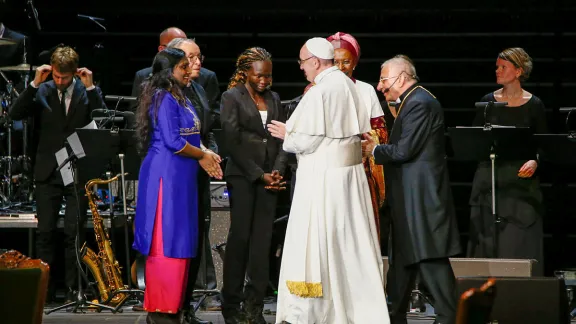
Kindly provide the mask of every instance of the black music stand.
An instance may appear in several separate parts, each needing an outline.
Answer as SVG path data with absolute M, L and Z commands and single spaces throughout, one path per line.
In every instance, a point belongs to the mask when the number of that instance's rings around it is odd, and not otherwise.
M 89 148 L 93 145 L 89 141 L 83 142 L 81 138 L 76 134 L 72 134 L 67 139 L 67 143 L 71 150 L 72 154 L 65 153 L 67 156 L 65 160 L 61 162 L 56 171 L 58 172 L 62 169 L 69 169 L 72 174 L 72 178 L 71 182 L 73 183 L 77 207 L 77 217 L 75 247 L 78 275 L 78 291 L 75 301 L 65 304 L 44 312 L 46 315 L 64 308 L 74 306 L 72 312 L 76 312 L 79 308 L 82 311 L 87 308 L 96 307 L 99 312 L 102 308 L 111 310 L 115 312 L 114 308 L 109 306 L 97 303 L 93 303 L 87 300 L 82 287 L 82 276 L 88 281 L 81 267 L 80 256 L 80 244 L 79 240 L 80 236 L 80 220 L 81 218 L 80 201 L 78 197 L 78 184 L 79 178 L 78 176 L 79 162 L 84 160 L 88 156 Z M 69 184 L 69 180 L 63 174 L 62 178 L 65 186 Z M 63 150 L 69 151 L 65 146 Z
M 569 134 L 535 134 L 534 137 L 539 148 L 540 160 L 560 165 L 568 165 L 572 166 L 576 165 L 576 138 L 571 138 Z
M 81 140 L 91 144 L 86 149 L 86 155 L 94 157 L 83 161 L 92 173 L 92 177 L 97 178 L 107 171 L 115 172 L 121 174 L 121 185 L 118 189 L 122 189 L 123 197 L 123 206 L 125 219 L 124 223 L 126 268 L 125 269 L 127 282 L 123 283 L 128 287 L 125 289 L 119 289 L 111 293 L 108 298 L 103 304 L 108 304 L 117 294 L 126 294 L 130 295 L 139 294 L 143 295 L 144 291 L 137 289 L 131 289 L 130 264 L 130 248 L 128 232 L 128 224 L 130 220 L 126 207 L 125 192 L 125 185 L 126 173 L 127 171 L 130 179 L 137 179 L 139 164 L 137 157 L 134 138 L 134 131 L 128 130 L 84 129 L 77 129 L 76 131 Z M 121 308 L 128 298 L 124 298 L 114 309 L 114 312 L 121 312 Z M 113 207 L 111 206 L 110 216 L 113 231 Z M 127 159 L 129 163 L 123 163 Z M 109 195 L 112 196 L 111 189 Z M 128 168 L 123 167 L 127 164 Z
M 533 134 L 530 128 L 510 127 L 505 127 L 492 125 L 483 127 L 456 127 L 448 128 L 448 132 L 450 136 L 454 160 L 465 161 L 491 161 L 491 175 L 492 213 L 494 220 L 494 258 L 498 258 L 499 234 L 498 230 L 500 226 L 501 220 L 497 212 L 496 175 L 496 160 L 528 160 L 535 159 L 536 155 L 536 147 L 531 139 Z

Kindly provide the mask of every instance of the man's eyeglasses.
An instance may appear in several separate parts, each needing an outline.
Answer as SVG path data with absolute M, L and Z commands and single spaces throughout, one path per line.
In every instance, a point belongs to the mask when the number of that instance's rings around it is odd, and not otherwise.
M 197 58 L 202 64 L 204 62 L 205 56 L 201 54 L 197 54 L 199 55 L 195 55 L 189 56 L 190 61 L 193 63 L 196 61 Z
M 392 77 L 380 77 L 380 82 L 385 82 L 386 80 L 395 79 L 393 78 L 398 78 L 402 73 L 399 74 L 399 75 Z
M 307 58 L 302 60 L 300 59 L 298 59 L 298 64 L 301 65 L 306 61 L 310 59 L 315 57 L 316 56 L 311 56 Z

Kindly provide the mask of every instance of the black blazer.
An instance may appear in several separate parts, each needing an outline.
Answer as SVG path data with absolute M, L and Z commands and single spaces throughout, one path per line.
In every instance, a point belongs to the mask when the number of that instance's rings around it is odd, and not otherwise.
M 201 139 L 203 144 L 209 149 L 218 154 L 218 146 L 214 135 L 212 131 L 212 127 L 214 122 L 214 114 L 210 109 L 206 93 L 202 86 L 195 81 L 193 81 L 190 87 L 185 88 L 184 91 L 185 95 L 192 101 L 192 97 L 196 97 L 200 103 L 200 107 L 195 107 L 200 119 L 201 123 Z
M 251 181 L 256 181 L 266 172 L 277 170 L 283 174 L 287 163 L 287 154 L 282 148 L 283 141 L 270 135 L 262 124 L 261 117 L 256 106 L 244 85 L 240 84 L 235 87 L 223 93 L 221 99 L 221 122 L 224 139 L 227 150 L 230 154 L 225 171 L 225 176 L 237 175 L 244 176 Z M 283 110 L 278 94 L 272 91 L 265 91 L 264 96 L 268 109 L 267 124 L 272 120 L 286 122 L 286 114 Z M 266 161 L 268 165 L 268 170 L 264 170 Z
M 204 88 L 206 95 L 208 101 L 209 107 L 213 114 L 219 114 L 219 108 L 220 108 L 218 100 L 220 95 L 220 92 L 217 78 L 215 72 L 201 67 L 199 78 L 194 81 Z M 136 72 L 133 84 L 132 92 L 132 96 L 139 97 L 141 90 L 141 85 L 145 79 L 151 75 L 152 71 L 152 67 L 147 67 Z
M 80 79 L 76 80 L 67 116 L 61 109 L 58 92 L 53 81 L 44 82 L 37 88 L 29 87 L 20 95 L 11 108 L 10 117 L 15 120 L 19 120 L 29 117 L 34 117 L 35 131 L 38 137 L 38 143 L 34 171 L 35 181 L 46 181 L 57 168 L 55 153 L 64 147 L 66 138 L 74 132 L 76 128 L 85 127 L 91 120 L 91 113 L 93 109 L 106 108 L 101 91 L 98 87 L 88 92 Z

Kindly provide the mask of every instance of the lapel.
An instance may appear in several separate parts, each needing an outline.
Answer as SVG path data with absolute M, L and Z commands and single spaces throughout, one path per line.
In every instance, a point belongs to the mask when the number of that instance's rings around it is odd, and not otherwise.
M 76 112 L 76 108 L 84 97 L 85 93 L 83 90 L 84 86 L 83 85 L 79 79 L 77 79 L 73 89 L 70 105 L 68 109 L 68 113 L 66 116 L 65 123 L 68 124 Z
M 201 133 L 204 134 L 209 128 L 211 122 L 210 119 L 210 112 L 208 103 L 206 97 L 202 95 L 201 89 L 199 89 L 200 85 L 194 81 L 193 81 L 188 91 L 192 92 L 196 97 L 200 103 L 201 107 L 194 107 L 201 121 Z
M 253 125 L 253 129 L 257 131 L 260 135 L 264 137 L 268 136 L 268 134 L 262 123 L 261 117 L 259 111 L 257 107 L 244 84 L 238 84 L 238 89 L 242 95 L 241 98 L 245 112 L 250 116 L 250 121 Z M 266 91 L 264 94 L 264 98 L 268 107 L 268 112 L 267 123 L 269 122 L 273 111 L 273 102 L 270 91 Z

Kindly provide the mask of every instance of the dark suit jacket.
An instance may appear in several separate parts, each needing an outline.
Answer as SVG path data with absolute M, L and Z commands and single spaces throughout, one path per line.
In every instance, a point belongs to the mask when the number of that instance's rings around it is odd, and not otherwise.
M 57 167 L 55 153 L 65 145 L 66 138 L 74 132 L 76 128 L 85 127 L 91 120 L 91 113 L 93 109 L 106 108 L 101 91 L 98 87 L 88 92 L 81 80 L 77 79 L 74 88 L 67 116 L 61 109 L 58 92 L 53 81 L 44 82 L 38 88 L 28 87 L 13 104 L 10 113 L 11 118 L 18 120 L 28 117 L 34 117 L 34 122 L 38 138 L 38 142 L 34 174 L 36 181 L 45 181 L 50 177 Z
M 209 149 L 218 154 L 218 146 L 214 135 L 212 131 L 212 128 L 214 120 L 214 115 L 210 109 L 206 93 L 202 86 L 195 81 L 193 81 L 190 87 L 184 89 L 185 95 L 194 103 L 193 97 L 196 97 L 200 103 L 200 105 L 195 107 L 201 121 L 201 135 L 202 143 Z
M 277 170 L 284 174 L 287 161 L 287 154 L 282 148 L 282 141 L 270 135 L 263 125 L 260 114 L 247 89 L 242 83 L 223 93 L 221 99 L 221 121 L 224 139 L 227 150 L 230 154 L 225 173 L 226 176 L 237 175 L 243 176 L 252 181 L 256 181 L 266 172 Z M 272 120 L 286 122 L 286 114 L 283 110 L 280 99 L 277 93 L 270 91 L 265 91 L 264 96 L 268 109 L 267 124 Z M 269 170 L 264 170 L 266 162 Z
M 389 138 L 389 144 L 379 145 L 373 150 L 376 163 L 385 165 L 387 199 L 391 208 L 392 226 L 392 258 L 395 259 L 394 255 L 402 255 L 402 259 L 397 261 L 402 264 L 410 264 L 429 259 L 449 257 L 460 253 L 459 235 L 448 174 L 446 159 L 444 131 L 445 131 L 443 111 L 439 101 L 426 90 L 416 84 L 410 88 L 400 97 L 401 101 L 398 114 Z
M 206 95 L 208 101 L 209 107 L 213 114 L 219 114 L 219 108 L 220 108 L 218 100 L 220 95 L 220 92 L 218 82 L 216 75 L 213 71 L 203 68 L 201 68 L 200 74 L 199 78 L 195 81 L 204 88 Z M 151 75 L 152 71 L 152 67 L 148 67 L 143 69 L 136 72 L 133 84 L 132 92 L 132 96 L 139 97 L 141 90 L 141 85 L 145 79 Z

